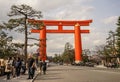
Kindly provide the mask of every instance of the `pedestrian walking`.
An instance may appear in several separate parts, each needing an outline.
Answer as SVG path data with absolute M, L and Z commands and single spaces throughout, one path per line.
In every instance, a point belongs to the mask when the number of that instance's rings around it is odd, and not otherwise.
M 22 65 L 20 57 L 17 57 L 17 59 L 15 63 L 16 75 L 18 78 L 20 75 L 21 65 Z
M 12 69 L 12 60 L 13 62 L 12 57 L 8 57 L 8 59 L 6 63 L 5 72 L 7 76 L 7 80 L 9 80 L 11 75 Z
M 43 61 L 42 66 L 43 70 L 42 68 L 43 71 L 43 74 L 46 74 L 47 64 L 45 61 Z
M 6 63 L 6 66 L 5 71 L 7 76 L 7 80 L 11 79 L 10 78 L 10 76 L 12 69 L 11 64 L 10 63 Z
M 1 75 L 3 76 L 5 73 L 5 60 L 3 59 L 1 59 L 1 67 L 0 65 L 1 69 Z
M 13 57 L 12 68 L 12 75 L 14 79 L 16 76 L 16 65 L 15 67 L 16 63 L 16 60 L 17 62 L 16 57 Z
M 35 72 L 35 60 L 32 56 L 31 53 L 28 58 L 27 63 L 28 74 L 28 78 L 26 79 L 33 79 Z
M 43 64 L 41 60 L 40 60 L 39 64 L 40 68 L 40 72 L 42 72 L 42 64 Z
M 25 62 L 22 58 L 21 62 L 22 60 L 21 70 L 22 74 L 25 74 L 26 70 L 26 67 Z

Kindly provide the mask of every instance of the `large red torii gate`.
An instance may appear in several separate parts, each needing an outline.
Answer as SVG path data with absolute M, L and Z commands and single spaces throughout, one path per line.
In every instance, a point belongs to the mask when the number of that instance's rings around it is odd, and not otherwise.
M 75 41 L 74 40 L 75 44 L 75 62 L 78 63 L 82 60 L 81 56 L 82 52 L 82 46 L 81 37 L 81 33 L 89 33 L 89 30 L 82 30 L 81 31 L 80 26 L 89 26 L 89 22 L 90 23 L 93 21 L 91 20 L 74 21 L 60 20 L 38 20 L 30 19 L 27 21 L 33 24 L 41 24 L 41 22 L 44 23 L 44 26 L 42 30 L 32 29 L 31 32 L 34 33 L 40 33 L 40 37 L 41 41 L 40 42 L 40 46 L 43 45 L 45 46 L 40 47 L 40 53 L 42 60 L 46 60 L 46 33 L 74 33 Z M 63 30 L 63 26 L 74 26 L 74 30 Z M 50 29 L 46 29 L 46 26 L 58 26 L 58 29 L 56 30 L 51 29 L 50 31 Z

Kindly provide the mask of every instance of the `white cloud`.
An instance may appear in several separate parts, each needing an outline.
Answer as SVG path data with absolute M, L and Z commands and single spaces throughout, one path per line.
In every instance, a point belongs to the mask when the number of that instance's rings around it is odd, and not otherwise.
M 11 42 L 16 43 L 24 43 L 23 40 L 19 39 L 13 39 L 13 41 Z
M 71 5 L 71 6 L 79 4 L 79 5 L 83 3 L 84 2 L 88 2 L 88 0 L 54 0 L 50 1 L 46 0 L 38 0 L 37 4 L 36 5 L 37 8 L 40 7 L 40 9 L 47 11 L 51 11 L 55 9 L 63 7 L 67 5 Z M 91 0 L 89 0 L 89 1 L 90 1 Z
M 73 46 L 74 43 L 74 40 L 72 35 L 70 34 L 71 35 L 67 34 L 49 34 L 51 35 L 47 35 L 49 36 L 47 40 L 47 48 L 48 54 L 50 52 L 51 54 L 53 51 L 53 55 L 54 54 L 58 52 L 59 54 L 61 51 L 61 54 L 64 49 L 64 44 L 65 46 L 66 42 L 70 42 Z
M 59 7 L 59 8 L 52 9 L 51 11 L 47 11 L 44 16 L 44 18 L 49 19 L 47 18 L 52 19 L 60 19 L 58 20 L 62 19 L 66 19 L 69 20 L 69 19 L 73 20 L 88 19 L 89 16 L 94 9 L 94 7 L 90 6 L 83 6 L 79 4 L 78 5 L 70 4 L 68 5 L 67 3 L 67 5 Z
M 1 10 L 3 14 L 0 16 L 1 20 L 0 18 L 1 22 L 3 20 L 7 20 L 7 14 L 9 11 L 11 6 L 14 5 L 26 4 L 29 5 L 35 9 L 39 10 L 43 12 L 44 19 L 86 19 L 90 13 L 93 8 L 90 6 L 83 6 L 82 3 L 84 2 L 88 3 L 89 1 L 93 1 L 91 0 L 54 0 L 50 1 L 46 0 L 33 0 L 35 1 L 31 0 L 9 0 L 11 1 L 6 0 L 2 1 L 4 0 L 1 0 L 0 3 L 1 6 L 0 9 Z M 80 17 L 77 17 L 78 16 Z
M 36 53 L 38 48 L 40 48 L 38 46 L 34 46 L 32 47 L 28 47 L 28 53 Z
M 103 19 L 103 21 L 105 24 L 109 24 L 114 23 L 115 24 L 117 22 L 118 16 L 113 16 Z
M 99 40 L 94 40 L 93 44 L 94 42 L 94 45 L 97 45 L 101 43 L 101 41 Z
M 88 41 L 89 41 L 89 37 L 85 37 L 87 36 L 83 37 L 83 40 Z

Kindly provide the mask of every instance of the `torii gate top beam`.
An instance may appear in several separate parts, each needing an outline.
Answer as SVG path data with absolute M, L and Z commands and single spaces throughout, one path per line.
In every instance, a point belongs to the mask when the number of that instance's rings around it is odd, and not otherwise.
M 73 26 L 77 25 L 82 26 L 89 26 L 89 22 L 90 23 L 93 21 L 91 20 L 86 20 L 80 21 L 82 20 L 78 21 L 75 21 L 71 20 L 73 21 L 67 20 L 40 20 L 28 19 L 28 22 L 34 24 L 32 25 L 36 24 L 34 25 L 43 23 L 45 27 L 46 26 L 58 26 L 58 29 L 57 30 L 49 29 L 46 30 L 46 33 L 75 33 L 75 30 L 63 30 L 63 26 Z M 31 32 L 34 33 L 40 33 L 40 30 L 34 29 L 32 29 Z M 89 33 L 89 30 L 80 30 L 80 33 Z
M 91 21 L 93 20 L 85 20 L 81 21 L 80 19 L 80 21 L 76 20 L 77 21 L 73 21 L 63 20 L 65 21 L 61 20 L 40 20 L 28 19 L 28 23 L 29 22 L 33 24 L 39 24 L 43 22 L 45 26 L 60 26 L 58 25 L 67 26 L 76 26 L 74 25 L 79 24 L 81 26 L 89 26 L 89 23 L 93 22 Z

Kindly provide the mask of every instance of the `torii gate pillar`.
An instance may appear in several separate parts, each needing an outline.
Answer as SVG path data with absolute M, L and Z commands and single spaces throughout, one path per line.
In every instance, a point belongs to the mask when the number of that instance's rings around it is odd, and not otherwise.
M 47 59 L 46 56 L 46 27 L 44 25 L 44 29 L 40 30 L 40 56 L 41 54 L 40 59 L 44 60 L 43 61 Z
M 75 62 L 78 63 L 83 59 L 81 57 L 82 49 L 81 36 L 80 29 L 80 25 L 77 23 L 74 28 L 75 32 L 74 34 L 75 38 L 74 43 L 75 41 Z

